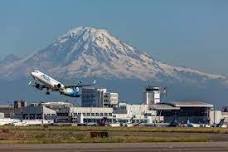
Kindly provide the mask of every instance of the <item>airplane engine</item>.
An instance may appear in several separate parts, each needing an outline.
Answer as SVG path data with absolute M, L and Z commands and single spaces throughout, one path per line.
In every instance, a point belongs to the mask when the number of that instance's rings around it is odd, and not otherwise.
M 38 90 L 40 88 L 40 84 L 35 84 L 35 86 Z
M 61 84 L 58 84 L 57 87 L 60 88 L 61 88 Z
M 40 90 L 42 90 L 43 89 L 41 85 L 37 83 L 35 84 L 35 88 L 36 88 Z

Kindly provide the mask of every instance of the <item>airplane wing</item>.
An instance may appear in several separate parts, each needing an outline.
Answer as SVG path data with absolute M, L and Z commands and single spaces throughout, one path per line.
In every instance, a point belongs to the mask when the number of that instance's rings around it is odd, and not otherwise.
M 80 88 L 88 86 L 92 86 L 92 84 L 88 84 L 84 85 L 67 85 L 63 87 L 68 88 L 75 88 L 79 87 Z
M 96 82 L 94 79 L 93 83 L 89 84 L 80 84 L 83 82 L 79 81 L 78 84 L 74 85 L 66 85 L 63 87 L 68 88 L 80 88 L 90 86 L 92 86 L 96 84 Z
M 36 88 L 41 90 L 44 89 L 52 89 L 50 87 L 39 83 L 34 82 L 36 83 L 34 84 L 33 85 L 31 80 L 28 84 L 30 86 L 32 86 Z

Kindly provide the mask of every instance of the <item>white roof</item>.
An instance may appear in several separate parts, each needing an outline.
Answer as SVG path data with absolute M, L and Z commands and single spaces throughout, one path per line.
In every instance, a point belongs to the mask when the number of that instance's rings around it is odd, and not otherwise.
M 44 105 L 74 105 L 72 103 L 66 102 L 47 102 L 43 103 L 40 104 Z
M 212 104 L 204 103 L 206 102 L 196 101 L 174 101 L 176 102 L 171 102 L 170 104 L 176 107 L 204 107 L 211 108 L 214 106 Z
M 71 107 L 70 110 L 71 113 L 79 113 L 77 112 L 84 113 L 113 113 L 113 108 L 96 107 Z
M 180 108 L 181 107 L 176 107 L 172 105 L 164 103 L 157 103 L 159 104 L 154 104 L 150 105 L 150 108 L 156 110 L 179 110 Z

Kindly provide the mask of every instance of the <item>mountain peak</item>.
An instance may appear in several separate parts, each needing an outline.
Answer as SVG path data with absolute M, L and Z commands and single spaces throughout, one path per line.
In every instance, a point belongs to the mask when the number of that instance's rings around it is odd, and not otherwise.
M 123 59 L 130 56 L 135 58 L 139 58 L 138 56 L 143 53 L 137 50 L 129 45 L 121 41 L 106 30 L 104 29 L 100 29 L 92 27 L 84 27 L 80 27 L 74 28 L 70 30 L 61 36 L 53 43 L 47 48 L 38 52 L 37 57 L 43 61 L 47 59 L 49 62 L 50 60 L 47 56 L 54 56 L 56 57 L 51 59 L 52 63 L 57 64 L 57 65 L 62 64 L 66 65 L 77 62 L 79 60 L 83 60 L 90 63 L 93 62 L 90 60 L 96 61 L 96 63 L 104 64 L 108 64 L 112 61 L 118 61 L 118 59 Z
M 109 32 L 107 30 L 93 27 L 84 26 L 80 26 L 80 27 L 73 28 L 68 31 L 67 34 L 70 35 L 75 35 L 86 32 L 93 34 L 109 34 Z
M 105 37 L 109 37 L 110 39 L 110 37 L 114 38 L 108 31 L 104 29 L 100 29 L 92 27 L 85 27 L 82 26 L 78 27 L 71 29 L 67 32 L 58 38 L 58 40 L 64 39 L 67 38 L 75 38 L 82 37 L 85 42 L 88 38 L 92 38 L 94 41 L 97 37 L 98 38 L 102 36 Z
M 118 49 L 124 51 L 124 48 L 128 47 L 129 50 L 134 50 L 133 47 L 130 46 L 122 42 L 117 38 L 110 33 L 105 29 L 100 29 L 92 27 L 87 27 L 79 26 L 81 27 L 74 28 L 70 30 L 61 36 L 55 41 L 55 45 L 62 45 L 62 44 L 67 42 L 68 41 L 73 41 L 78 44 L 80 44 L 81 43 L 86 50 L 92 43 L 93 46 L 96 45 L 96 47 L 99 47 L 99 49 L 106 50 L 112 50 L 114 45 L 116 48 L 114 49 Z
M 164 64 L 154 59 L 145 52 L 139 50 L 123 42 L 104 29 L 100 29 L 92 27 L 85 27 L 81 26 L 70 30 L 61 36 L 55 41 L 47 47 L 17 64 L 1 66 L 6 70 L 2 72 L 3 74 L 22 73 L 29 71 L 29 69 L 34 68 L 44 69 L 59 76 L 67 76 L 71 78 L 77 77 L 90 77 L 117 78 L 135 78 L 145 80 L 155 79 L 160 81 L 161 77 L 163 79 L 177 80 L 180 81 L 185 80 L 192 81 L 193 76 L 196 81 L 203 81 L 209 79 L 226 79 L 226 77 L 215 75 L 211 75 L 187 68 L 173 66 L 166 64 Z M 25 69 L 23 70 L 17 71 L 17 69 Z

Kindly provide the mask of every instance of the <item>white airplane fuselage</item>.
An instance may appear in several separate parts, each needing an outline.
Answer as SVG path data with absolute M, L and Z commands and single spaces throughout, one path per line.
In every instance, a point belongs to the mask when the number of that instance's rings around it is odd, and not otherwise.
M 66 95 L 67 96 L 73 97 L 77 97 L 81 96 L 79 94 L 79 89 L 69 88 L 65 88 L 65 86 L 60 82 L 47 75 L 43 73 L 38 70 L 34 70 L 36 71 L 31 72 L 31 74 L 35 81 L 36 81 L 38 81 L 38 83 L 36 82 L 36 83 L 35 87 L 41 90 L 44 88 L 48 89 L 47 90 L 47 92 L 52 91 L 58 91 L 62 94 Z M 40 81 L 41 84 L 39 84 Z
M 31 74 L 35 80 L 37 80 L 44 84 L 48 86 L 53 90 L 59 89 L 60 88 L 64 88 L 64 85 L 60 82 L 45 74 L 37 70 L 36 70 L 32 72 L 31 73 Z

